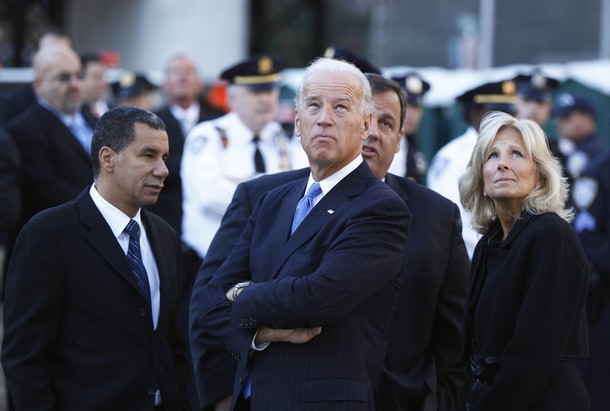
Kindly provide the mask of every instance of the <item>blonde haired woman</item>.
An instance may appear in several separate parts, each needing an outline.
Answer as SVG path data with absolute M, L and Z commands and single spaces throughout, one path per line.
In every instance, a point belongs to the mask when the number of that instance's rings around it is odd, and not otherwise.
M 587 393 L 572 360 L 589 355 L 584 307 L 587 288 L 587 261 L 578 239 L 569 222 L 572 217 L 571 211 L 565 208 L 567 189 L 559 164 L 549 151 L 545 134 L 537 124 L 528 120 L 518 120 L 505 113 L 491 112 L 482 120 L 479 136 L 465 173 L 459 183 L 461 201 L 465 209 L 472 212 L 472 226 L 483 235 L 474 252 L 465 321 L 465 355 L 470 359 L 472 382 L 466 398 L 466 409 L 484 411 L 521 410 L 589 410 Z

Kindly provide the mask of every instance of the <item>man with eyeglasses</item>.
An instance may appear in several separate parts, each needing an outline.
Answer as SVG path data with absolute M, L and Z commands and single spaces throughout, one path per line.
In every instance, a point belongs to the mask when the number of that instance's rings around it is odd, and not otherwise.
M 93 116 L 82 114 L 82 67 L 78 55 L 70 48 L 59 46 L 50 46 L 42 49 L 35 55 L 33 64 L 34 74 L 33 87 L 38 101 L 8 125 L 7 130 L 19 149 L 22 168 L 22 183 L 23 205 L 21 216 L 21 223 L 11 237 L 15 238 L 18 230 L 31 216 L 44 209 L 61 204 L 73 198 L 93 180 L 89 155 L 92 134 L 95 123 Z

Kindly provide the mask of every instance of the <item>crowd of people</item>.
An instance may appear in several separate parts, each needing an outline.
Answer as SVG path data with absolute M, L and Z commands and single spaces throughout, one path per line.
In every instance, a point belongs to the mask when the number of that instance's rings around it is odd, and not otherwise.
M 3 283 L 4 335 L 1 358 L 11 410 L 84 409 L 117 410 L 378 410 L 382 411 L 601 410 L 607 406 L 610 276 L 610 152 L 596 130 L 597 109 L 588 97 L 567 91 L 552 99 L 559 82 L 537 69 L 506 80 L 479 85 L 458 97 L 468 128 L 427 160 L 419 148 L 418 135 L 426 94 L 433 86 L 415 71 L 389 79 L 375 66 L 345 48 L 333 46 L 306 67 L 294 100 L 294 129 L 290 136 L 277 117 L 283 62 L 278 56 L 259 54 L 234 63 L 218 76 L 227 83 L 227 108 L 213 107 L 205 99 L 197 66 L 189 56 L 177 53 L 167 60 L 159 105 L 150 93 L 156 88 L 142 74 L 124 71 L 116 83 L 106 82 L 106 61 L 98 54 L 77 55 L 68 36 L 57 29 L 41 33 L 33 59 L 34 79 L 30 85 L 0 94 L 0 233 L 4 233 L 7 258 Z M 556 135 L 542 131 L 552 115 L 556 118 Z

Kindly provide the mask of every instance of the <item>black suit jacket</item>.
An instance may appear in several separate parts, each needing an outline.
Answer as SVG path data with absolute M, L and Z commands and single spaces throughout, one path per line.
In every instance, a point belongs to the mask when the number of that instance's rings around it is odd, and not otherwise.
M 181 233 L 182 215 L 182 186 L 180 172 L 184 142 L 186 137 L 183 133 L 179 122 L 172 113 L 169 106 L 165 106 L 156 113 L 162 119 L 165 124 L 169 140 L 169 156 L 166 163 L 169 171 L 169 175 L 164 182 L 164 187 L 158 198 L 156 204 L 146 207 L 149 210 L 165 219 L 178 233 Z M 223 114 L 220 110 L 206 109 L 205 104 L 200 104 L 200 109 L 199 122 L 209 120 L 220 116 Z
M 374 391 L 381 369 L 387 335 L 404 270 L 406 241 L 410 216 L 406 207 L 393 191 L 372 175 L 367 163 L 363 163 L 321 199 L 291 237 L 290 230 L 295 207 L 305 190 L 306 178 L 282 186 L 266 194 L 257 205 L 239 241 L 225 262 L 204 289 L 204 303 L 199 322 L 212 341 L 217 339 L 227 346 L 239 362 L 234 388 L 234 404 L 248 377 L 252 384 L 251 410 L 255 411 L 277 409 L 308 410 L 314 407 L 338 410 L 375 410 Z M 250 345 L 257 329 L 263 325 L 275 328 L 323 327 L 322 333 L 306 344 L 273 343 L 262 352 L 250 353 Z M 236 283 L 249 278 L 254 282 L 243 290 L 233 304 L 226 299 L 225 292 Z
M 404 200 L 412 214 L 411 231 L 408 249 L 407 272 L 389 335 L 388 347 L 378 391 L 379 402 L 378 409 L 384 411 L 408 410 L 413 411 L 447 411 L 455 409 L 465 376 L 465 363 L 461 361 L 463 334 L 463 317 L 470 263 L 461 234 L 462 228 L 459 210 L 455 204 L 433 191 L 411 180 L 388 174 L 385 181 Z
M 6 233 L 18 223 L 21 211 L 20 172 L 20 166 L 18 149 L 10 137 L 4 130 L 0 128 L 0 233 Z
M 0 126 L 6 127 L 13 121 L 20 116 L 36 103 L 36 96 L 32 85 L 31 83 L 5 92 L 0 96 Z
M 185 346 L 177 327 L 176 313 L 180 287 L 180 242 L 174 231 L 158 217 L 143 211 L 142 218 L 158 267 L 160 283 L 160 310 L 157 328 L 153 329 L 150 308 L 136 281 L 125 255 L 107 223 L 93 202 L 87 189 L 75 199 L 61 206 L 44 211 L 33 218 L 21 231 L 8 272 L 4 314 L 5 333 L 2 350 L 2 363 L 12 404 L 18 410 L 153 410 L 155 389 L 160 389 L 164 410 L 186 409 L 183 396 L 189 369 L 184 354 Z
M 51 112 L 36 102 L 29 110 L 9 125 L 7 131 L 16 143 L 20 152 L 23 181 L 22 189 L 23 199 L 23 218 L 24 222 L 41 210 L 64 203 L 76 197 L 82 189 L 93 182 L 93 177 L 90 156 L 70 130 Z M 84 115 L 85 119 L 93 129 L 96 120 Z

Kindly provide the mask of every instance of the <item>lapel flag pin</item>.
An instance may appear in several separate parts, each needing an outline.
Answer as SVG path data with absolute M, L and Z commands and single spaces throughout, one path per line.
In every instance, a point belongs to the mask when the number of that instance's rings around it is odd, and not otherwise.
M 334 212 L 334 210 L 330 209 L 326 211 L 328 212 L 328 213 L 332 215 Z

